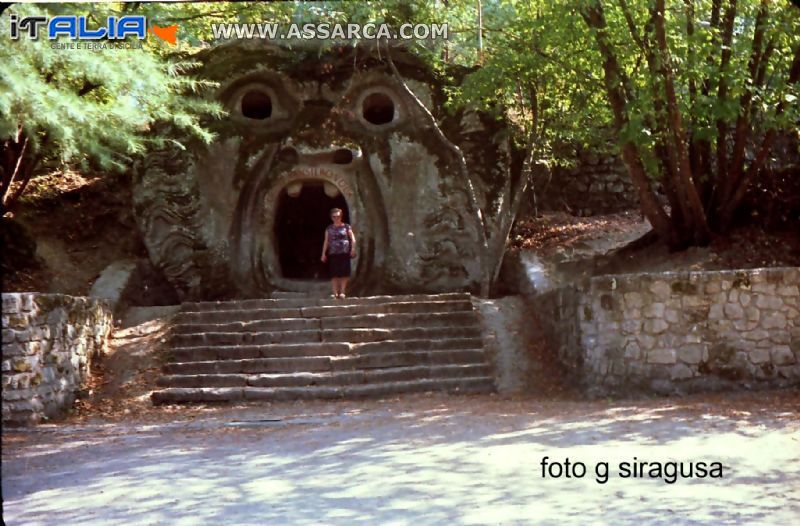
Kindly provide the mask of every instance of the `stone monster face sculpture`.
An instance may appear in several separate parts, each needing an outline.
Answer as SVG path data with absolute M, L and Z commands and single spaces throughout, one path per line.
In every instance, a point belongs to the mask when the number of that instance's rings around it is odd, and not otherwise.
M 332 207 L 342 208 L 359 241 L 351 285 L 355 294 L 476 290 L 481 279 L 481 221 L 467 181 L 463 179 L 451 144 L 432 128 L 429 111 L 439 112 L 428 74 L 417 60 L 404 53 L 393 52 L 402 83 L 376 52 L 357 48 L 332 49 L 326 53 L 289 51 L 259 43 L 239 42 L 216 47 L 203 55 L 203 76 L 221 83 L 216 95 L 229 114 L 208 125 L 218 134 L 214 145 L 154 152 L 136 169 L 134 199 L 139 224 L 152 261 L 162 270 L 183 299 L 261 297 L 275 290 L 316 291 L 326 288 L 326 268 L 320 261 L 324 233 Z

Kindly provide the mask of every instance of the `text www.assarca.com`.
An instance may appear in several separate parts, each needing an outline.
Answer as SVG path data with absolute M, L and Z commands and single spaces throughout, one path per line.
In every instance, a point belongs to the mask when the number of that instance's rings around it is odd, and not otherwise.
M 330 24 L 326 23 L 316 24 L 295 24 L 283 25 L 275 23 L 224 23 L 222 24 L 212 24 L 212 33 L 215 39 L 251 39 L 284 40 L 296 39 L 307 40 L 343 40 L 366 39 L 411 40 L 448 39 L 448 24 L 416 24 L 406 23 L 395 28 L 387 24 Z

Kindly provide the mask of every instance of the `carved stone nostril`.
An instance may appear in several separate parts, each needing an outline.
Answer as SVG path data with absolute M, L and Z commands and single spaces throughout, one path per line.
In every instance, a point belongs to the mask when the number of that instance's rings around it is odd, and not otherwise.
M 342 148 L 337 150 L 333 153 L 332 162 L 336 164 L 342 164 L 342 165 L 351 163 L 354 157 L 353 152 L 349 149 Z
M 297 151 L 294 147 L 288 146 L 290 147 L 285 147 L 280 150 L 277 157 L 278 161 L 290 164 L 297 164 L 299 160 L 299 155 Z

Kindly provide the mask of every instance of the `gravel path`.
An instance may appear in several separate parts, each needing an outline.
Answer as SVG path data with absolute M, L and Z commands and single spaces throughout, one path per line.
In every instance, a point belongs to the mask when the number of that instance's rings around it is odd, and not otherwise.
M 396 400 L 361 402 L 323 402 L 223 409 L 182 420 L 50 425 L 24 431 L 5 431 L 2 469 L 5 524 L 172 524 L 350 524 L 792 524 L 800 517 L 800 392 L 774 392 L 629 402 L 519 399 L 505 400 L 490 396 L 473 397 L 415 396 Z M 670 485 L 661 478 L 621 478 L 617 464 L 632 460 L 722 463 L 723 478 L 679 479 Z M 585 463 L 588 472 L 584 478 L 542 478 L 540 462 L 543 457 Z M 608 461 L 611 474 L 605 485 L 595 481 L 595 463 Z

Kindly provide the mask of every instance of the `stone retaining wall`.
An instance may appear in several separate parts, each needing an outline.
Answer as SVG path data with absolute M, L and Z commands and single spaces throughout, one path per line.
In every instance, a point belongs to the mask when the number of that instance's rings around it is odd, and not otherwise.
M 88 377 L 93 357 L 106 351 L 107 339 L 112 327 L 112 313 L 107 301 L 59 294 L 19 293 L 2 293 L 2 396 L 2 423 L 19 424 L 37 423 L 44 418 L 57 416 L 72 406 L 77 391 Z
M 586 391 L 594 395 L 639 391 L 666 393 L 741 388 L 800 386 L 800 268 L 773 268 L 736 271 L 679 272 L 595 277 L 578 287 L 567 287 L 546 293 L 534 298 L 546 328 L 545 334 L 562 361 L 576 371 Z
M 617 212 L 638 208 L 638 198 L 629 176 L 621 160 L 614 156 L 602 156 L 592 151 L 582 151 L 576 153 L 576 165 L 571 168 L 556 167 L 553 171 L 551 182 L 536 181 L 544 190 L 538 197 L 540 208 L 544 210 L 566 210 L 575 215 L 584 216 Z
M 577 287 L 571 286 L 565 286 L 560 288 L 548 290 L 533 297 L 533 306 L 538 315 L 543 335 L 549 344 L 552 351 L 556 353 L 561 363 L 570 369 L 573 375 L 580 375 L 583 362 L 583 355 L 581 351 L 579 338 L 580 336 L 578 319 L 576 315 L 580 298 Z

